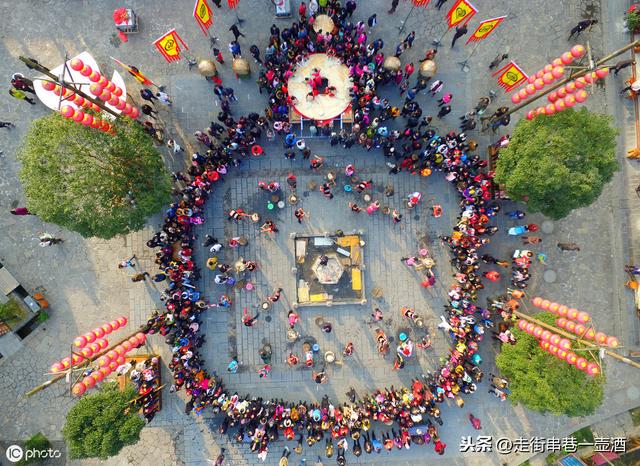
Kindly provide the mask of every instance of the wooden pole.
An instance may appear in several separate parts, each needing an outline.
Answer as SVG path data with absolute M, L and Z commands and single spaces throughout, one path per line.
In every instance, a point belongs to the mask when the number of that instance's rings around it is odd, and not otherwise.
M 81 96 L 117 118 L 119 114 L 105 106 L 101 101 L 87 94 L 79 88 L 75 88 L 51 73 L 49 69 L 32 59 L 22 56 L 18 58 L 28 66 L 28 67 L 44 74 L 63 87 Z
M 47 388 L 51 385 L 65 378 L 68 372 L 86 367 L 92 362 L 105 354 L 117 346 L 121 344 L 133 336 L 140 332 L 146 332 L 150 326 L 145 324 L 130 334 L 98 353 L 86 359 L 79 364 L 71 367 L 67 370 L 38 386 L 26 393 L 25 396 L 29 397 Z
M 606 354 L 620 361 L 636 368 L 640 369 L 640 364 L 616 353 L 606 348 L 597 345 L 589 341 L 582 339 L 575 335 L 541 321 L 533 317 L 518 311 L 513 311 L 513 313 L 519 317 L 536 324 L 542 327 L 576 341 L 588 347 L 593 350 L 604 350 Z

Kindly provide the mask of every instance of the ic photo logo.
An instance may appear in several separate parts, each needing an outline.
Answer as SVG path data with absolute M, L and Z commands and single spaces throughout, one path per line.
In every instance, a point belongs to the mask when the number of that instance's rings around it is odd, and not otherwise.
M 23 458 L 24 454 L 23 448 L 18 445 L 10 445 L 6 450 L 6 457 L 10 462 L 15 463 L 19 461 Z
M 12 444 L 7 447 L 5 453 L 6 459 L 12 463 L 16 463 L 24 459 L 25 461 L 36 460 L 54 460 L 62 457 L 62 453 L 60 449 L 48 448 L 43 449 L 35 448 L 24 448 L 16 444 Z

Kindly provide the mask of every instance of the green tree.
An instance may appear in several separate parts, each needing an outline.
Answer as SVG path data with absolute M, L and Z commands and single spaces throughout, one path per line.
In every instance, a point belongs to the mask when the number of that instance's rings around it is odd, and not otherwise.
M 568 109 L 551 116 L 537 117 L 530 121 L 525 119 L 518 122 L 507 149 L 502 150 L 498 159 L 495 180 L 504 186 L 509 196 L 516 200 L 525 201 L 532 212 L 541 212 L 554 219 L 563 218 L 574 209 L 589 205 L 597 199 L 606 183 L 611 179 L 618 166 L 615 155 L 615 139 L 617 131 L 610 126 L 611 117 L 592 113 L 584 108 L 578 111 Z
M 69 411 L 62 433 L 68 444 L 71 458 L 75 459 L 96 457 L 103 459 L 116 455 L 124 446 L 136 443 L 139 439 L 141 431 L 145 424 L 144 420 L 130 406 L 129 401 L 136 397 L 136 393 L 133 387 L 129 386 L 123 391 L 119 391 L 117 384 L 113 382 L 104 384 L 98 392 L 85 396 Z
M 34 120 L 18 155 L 22 166 L 20 177 L 26 193 L 28 209 L 47 221 L 80 233 L 84 237 L 97 237 L 107 239 L 142 228 L 147 218 L 161 209 L 170 199 L 171 179 L 164 166 L 159 152 L 141 126 L 127 118 L 118 118 L 115 124 L 116 131 L 113 135 L 78 124 L 56 113 Z
M 510 398 L 514 403 L 521 403 L 528 408 L 533 410 L 556 415 L 581 416 L 592 414 L 602 402 L 603 397 L 604 375 L 593 377 L 542 350 L 536 338 L 514 327 L 512 330 L 517 339 L 516 345 L 503 345 L 500 353 L 497 357 L 496 362 L 501 374 L 509 380 Z M 536 314 L 536 318 L 551 325 L 555 322 L 556 316 L 547 312 Z

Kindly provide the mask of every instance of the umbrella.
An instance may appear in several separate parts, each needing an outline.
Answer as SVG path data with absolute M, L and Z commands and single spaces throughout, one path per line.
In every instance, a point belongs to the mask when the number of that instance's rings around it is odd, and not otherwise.
M 332 19 L 327 15 L 318 15 L 315 19 L 313 26 L 315 32 L 317 33 L 321 31 L 324 33 L 332 33 L 335 28 L 335 25 Z
M 201 75 L 205 77 L 212 77 L 217 75 L 217 69 L 215 63 L 210 60 L 201 60 L 198 64 L 198 70 Z
M 421 65 L 419 69 L 419 73 L 421 77 L 430 78 L 434 76 L 437 71 L 437 64 L 432 60 L 425 60 Z

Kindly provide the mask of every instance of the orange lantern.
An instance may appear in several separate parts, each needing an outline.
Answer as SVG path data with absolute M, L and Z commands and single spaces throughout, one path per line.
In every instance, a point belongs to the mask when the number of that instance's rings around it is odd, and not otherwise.
M 601 332 L 596 332 L 595 337 L 594 335 L 595 341 L 599 344 L 605 344 L 607 339 L 607 335 L 605 333 Z

